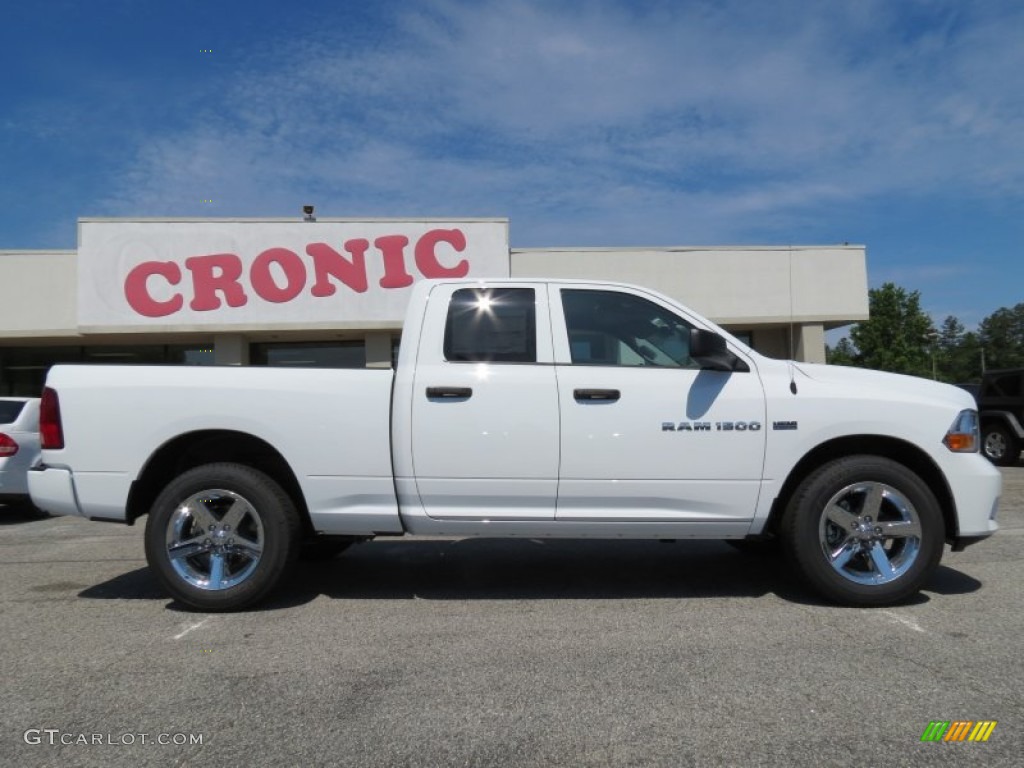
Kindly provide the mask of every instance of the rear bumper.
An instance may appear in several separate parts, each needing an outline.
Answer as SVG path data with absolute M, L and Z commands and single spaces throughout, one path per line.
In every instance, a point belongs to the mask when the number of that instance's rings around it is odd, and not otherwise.
M 39 465 L 28 471 L 28 487 L 34 505 L 54 515 L 65 515 L 84 516 L 79 505 L 75 491 L 71 470 L 48 467 Z
M 0 497 L 27 497 L 29 492 L 26 479 L 26 472 L 24 468 L 18 468 L 14 469 L 0 469 Z

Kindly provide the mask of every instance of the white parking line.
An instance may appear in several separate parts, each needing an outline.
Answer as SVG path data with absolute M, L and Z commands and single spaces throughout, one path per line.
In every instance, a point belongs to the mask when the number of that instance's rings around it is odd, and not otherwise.
M 902 616 L 892 611 L 887 611 L 883 610 L 882 613 L 900 623 L 918 632 L 926 633 L 926 630 L 921 627 L 916 621 L 908 617 Z
M 173 637 L 174 640 L 179 640 L 186 635 L 195 630 L 201 627 L 211 619 L 214 617 L 208 617 L 197 623 L 193 624 L 189 626 L 181 632 Z

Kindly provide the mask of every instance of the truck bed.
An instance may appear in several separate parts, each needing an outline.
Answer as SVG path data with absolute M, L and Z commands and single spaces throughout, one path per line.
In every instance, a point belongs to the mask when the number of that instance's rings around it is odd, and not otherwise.
M 213 433 L 250 435 L 272 447 L 290 467 L 302 490 L 314 528 L 325 533 L 357 534 L 401 530 L 392 476 L 389 423 L 392 371 L 237 367 L 103 366 L 56 366 L 50 373 L 49 383 L 59 389 L 66 448 L 48 454 L 48 467 L 74 467 L 73 490 L 77 513 L 88 518 L 124 520 L 131 482 L 143 473 L 145 461 L 174 449 L 172 442 Z

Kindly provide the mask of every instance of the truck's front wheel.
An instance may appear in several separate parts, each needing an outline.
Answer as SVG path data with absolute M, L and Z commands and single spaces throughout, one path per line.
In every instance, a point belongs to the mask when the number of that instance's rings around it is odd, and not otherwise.
M 848 605 L 875 606 L 896 603 L 918 592 L 940 562 L 945 535 L 942 515 L 933 493 L 917 475 L 904 466 L 886 458 L 871 456 L 853 456 L 837 459 L 819 468 L 802 482 L 790 500 L 782 521 L 782 540 L 790 560 L 816 591 L 834 601 Z
M 216 463 L 194 468 L 170 482 L 158 497 L 150 512 L 145 534 L 146 559 L 157 577 L 174 598 L 195 608 L 208 611 L 229 611 L 247 607 L 265 597 L 280 581 L 296 557 L 301 536 L 300 520 L 293 501 L 270 477 L 250 467 L 229 463 Z

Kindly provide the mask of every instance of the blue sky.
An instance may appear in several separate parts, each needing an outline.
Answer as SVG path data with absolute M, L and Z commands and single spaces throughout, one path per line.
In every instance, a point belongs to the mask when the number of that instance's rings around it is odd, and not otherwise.
M 953 313 L 970 327 L 997 308 L 1024 301 L 1024 7 L 1019 0 L 652 1 L 464 0 L 307 0 L 300 4 L 254 0 L 4 0 L 0 36 L 0 249 L 73 248 L 78 216 L 298 216 L 302 203 L 315 202 L 319 215 L 354 217 L 510 217 L 513 247 L 860 243 L 868 248 L 869 280 L 918 290 L 936 322 Z

